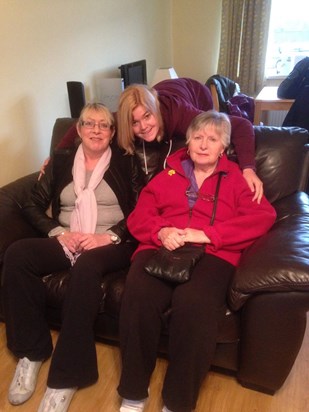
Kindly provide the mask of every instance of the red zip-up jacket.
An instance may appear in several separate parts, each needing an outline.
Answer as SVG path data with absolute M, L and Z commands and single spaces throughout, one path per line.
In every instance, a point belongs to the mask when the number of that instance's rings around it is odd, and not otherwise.
M 205 245 L 205 252 L 212 254 L 229 262 L 234 265 L 238 264 L 242 252 L 256 240 L 270 229 L 276 218 L 276 212 L 264 196 L 260 204 L 252 200 L 252 194 L 237 164 L 227 159 L 226 154 L 221 158 L 214 173 L 204 180 L 199 192 L 205 195 L 199 197 L 192 209 L 190 209 L 186 192 L 190 185 L 190 181 L 185 175 L 181 164 L 182 160 L 188 158 L 186 148 L 179 150 L 168 158 L 168 167 L 152 179 L 142 191 L 136 206 L 128 218 L 127 224 L 130 232 L 140 243 L 135 253 L 145 249 L 157 249 L 162 245 L 158 237 L 158 233 L 162 227 L 176 227 L 180 229 L 191 228 L 203 230 L 212 243 Z M 221 182 L 218 198 L 216 217 L 212 226 L 210 224 L 214 204 L 213 200 L 202 200 L 214 198 L 219 172 L 224 172 Z

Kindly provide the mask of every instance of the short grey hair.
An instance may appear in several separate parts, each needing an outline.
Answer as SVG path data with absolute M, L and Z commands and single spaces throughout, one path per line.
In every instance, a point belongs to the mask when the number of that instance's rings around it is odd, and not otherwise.
M 206 112 L 203 112 L 196 116 L 191 122 L 187 130 L 186 135 L 186 144 L 188 144 L 191 138 L 193 132 L 199 131 L 204 128 L 208 125 L 214 125 L 216 132 L 220 135 L 223 146 L 226 148 L 230 145 L 231 125 L 229 118 L 225 113 L 214 111 L 216 110 L 211 110 Z

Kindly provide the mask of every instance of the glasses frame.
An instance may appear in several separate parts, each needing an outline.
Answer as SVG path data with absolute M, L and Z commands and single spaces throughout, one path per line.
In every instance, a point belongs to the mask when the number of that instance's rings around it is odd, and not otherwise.
M 97 122 L 89 120 L 81 121 L 81 126 L 85 127 L 87 129 L 94 129 L 96 125 L 97 127 L 98 125 L 99 130 L 103 131 L 107 131 L 111 130 L 111 126 L 107 124 L 108 123 L 102 121 L 97 123 Z

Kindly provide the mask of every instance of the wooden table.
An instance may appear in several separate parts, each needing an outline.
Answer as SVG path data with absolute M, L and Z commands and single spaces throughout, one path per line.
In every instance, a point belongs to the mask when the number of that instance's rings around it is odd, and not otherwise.
M 263 111 L 269 111 L 284 110 L 288 111 L 294 102 L 294 99 L 281 99 L 277 97 L 277 91 L 278 87 L 264 87 L 258 95 L 255 100 L 254 124 L 259 126 L 261 119 L 261 115 Z

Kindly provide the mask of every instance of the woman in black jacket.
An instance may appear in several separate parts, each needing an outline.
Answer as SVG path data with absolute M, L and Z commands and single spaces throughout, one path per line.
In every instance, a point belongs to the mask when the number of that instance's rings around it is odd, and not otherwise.
M 93 326 L 99 307 L 102 295 L 100 286 L 103 275 L 127 267 L 136 245 L 126 228 L 126 218 L 133 209 L 141 186 L 139 180 L 140 175 L 134 156 L 125 155 L 112 140 L 115 129 L 113 116 L 105 106 L 98 104 L 88 104 L 83 110 L 77 125 L 77 130 L 82 142 L 74 151 L 60 151 L 53 156 L 40 180 L 35 185 L 31 198 L 24 211 L 31 224 L 39 230 L 46 238 L 24 239 L 16 242 L 7 250 L 4 261 L 3 293 L 8 347 L 19 360 L 13 380 L 9 389 L 9 401 L 15 405 L 25 402 L 34 393 L 38 373 L 43 361 L 50 357 L 53 349 L 49 327 L 44 317 L 46 293 L 42 279 L 44 275 L 61 270 L 70 269 L 71 276 L 64 304 L 62 327 L 52 359 L 47 384 L 47 389 L 38 411 L 66 411 L 77 388 L 93 384 L 98 377 Z M 51 203 L 51 216 L 47 217 L 46 211 Z
M 278 88 L 277 94 L 279 98 L 290 99 L 295 99 L 282 124 L 282 126 L 287 127 L 295 126 L 304 128 L 309 130 L 309 57 L 306 57 L 297 63 L 292 71 L 285 80 L 284 79 Z
M 296 99 L 300 95 L 304 88 L 304 87 L 309 86 L 309 57 L 305 57 L 305 58 L 299 61 L 291 72 L 287 77 L 287 78 L 282 81 L 278 88 L 277 93 L 278 97 L 284 99 Z

